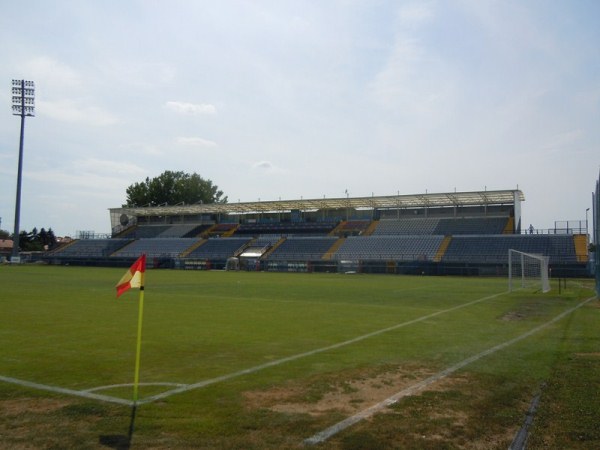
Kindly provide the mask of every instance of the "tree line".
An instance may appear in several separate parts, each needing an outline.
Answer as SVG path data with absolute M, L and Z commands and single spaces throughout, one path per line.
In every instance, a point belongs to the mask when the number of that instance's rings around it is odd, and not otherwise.
M 49 250 L 57 246 L 57 240 L 52 228 L 47 228 L 49 229 L 42 228 L 38 231 L 37 227 L 34 227 L 31 231 L 21 230 L 19 233 L 19 243 L 20 251 L 40 251 Z M 13 234 L 4 230 L 0 230 L 0 239 L 13 239 Z

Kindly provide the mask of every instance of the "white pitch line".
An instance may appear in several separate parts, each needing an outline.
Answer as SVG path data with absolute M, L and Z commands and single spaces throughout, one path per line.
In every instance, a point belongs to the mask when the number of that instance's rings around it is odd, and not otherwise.
M 121 398 L 98 394 L 86 391 L 81 391 L 60 387 L 41 384 L 25 380 L 17 379 L 0 375 L 0 380 L 9 383 L 25 387 L 57 393 L 97 400 L 130 406 L 133 406 L 133 401 L 127 400 Z
M 111 389 L 125 387 L 131 387 L 135 384 L 131 383 L 120 383 L 122 384 L 117 384 L 102 386 L 95 387 L 81 391 L 84 392 L 94 392 Z M 186 385 L 182 383 L 168 382 L 141 382 L 137 384 L 140 386 L 175 386 L 179 387 Z
M 482 358 L 520 341 L 532 335 L 563 318 L 587 303 L 597 298 L 595 296 L 587 299 L 575 306 L 563 312 L 549 321 L 538 326 L 519 336 L 490 348 L 453 365 L 440 372 L 425 379 L 358 413 L 320 432 L 305 440 L 303 444 L 310 445 L 315 445 L 323 442 L 334 435 L 359 422 L 374 415 L 374 414 L 395 403 L 403 397 L 414 394 L 429 385 Z
M 398 324 L 379 330 L 345 341 L 287 357 L 235 372 L 183 386 L 139 400 L 138 404 L 149 403 L 169 397 L 173 395 L 200 388 L 220 382 L 225 381 L 241 376 L 257 372 L 264 369 L 327 351 L 336 349 L 356 343 L 372 337 L 429 319 L 436 316 L 450 312 L 506 294 L 506 292 L 502 292 L 478 299 L 443 310 L 438 311 L 409 321 Z

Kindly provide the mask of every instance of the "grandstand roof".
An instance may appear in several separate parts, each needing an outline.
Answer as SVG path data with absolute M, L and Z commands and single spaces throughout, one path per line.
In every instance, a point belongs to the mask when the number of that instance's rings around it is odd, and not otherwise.
M 295 210 L 308 211 L 312 210 L 349 208 L 360 209 L 389 209 L 490 205 L 497 204 L 513 204 L 516 200 L 525 201 L 524 194 L 519 190 L 498 190 L 492 191 L 457 192 L 447 193 L 430 193 L 407 195 L 373 196 L 369 197 L 353 197 L 266 201 L 229 203 L 164 205 L 158 206 L 132 207 L 110 208 L 111 214 L 126 214 L 132 216 L 159 216 L 201 214 L 239 214 L 281 212 Z

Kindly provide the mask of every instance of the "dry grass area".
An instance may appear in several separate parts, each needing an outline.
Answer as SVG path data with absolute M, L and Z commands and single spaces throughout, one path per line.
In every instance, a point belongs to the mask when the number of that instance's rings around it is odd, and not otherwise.
M 261 408 L 266 408 L 276 412 L 299 414 L 306 414 L 317 417 L 327 413 L 336 412 L 347 415 L 351 415 L 373 404 L 385 399 L 410 386 L 417 381 L 434 374 L 422 368 L 398 367 L 381 372 L 375 372 L 371 369 L 356 371 L 342 381 L 338 378 L 323 379 L 321 376 L 301 385 L 292 383 L 266 390 L 245 393 L 247 407 L 252 409 Z
M 403 399 L 370 419 L 356 425 L 325 442 L 318 448 L 343 449 L 393 448 L 449 448 L 478 450 L 500 448 L 507 448 L 518 430 L 518 426 L 473 428 L 473 424 L 481 422 L 482 416 L 478 408 L 484 408 L 489 400 L 490 391 L 476 379 L 465 373 L 441 379 L 415 395 Z M 306 414 L 316 419 L 328 417 L 327 422 L 331 426 L 331 417 L 346 418 L 382 401 L 432 375 L 434 371 L 428 368 L 408 365 L 375 370 L 371 368 L 358 370 L 325 380 L 321 377 L 301 383 L 292 383 L 259 391 L 246 392 L 244 396 L 246 408 L 253 410 L 263 408 L 273 412 L 285 414 Z M 523 415 L 527 408 L 527 401 L 522 400 L 515 412 L 516 417 Z
M 24 396 L 0 399 L 0 450 L 68 449 L 73 448 L 83 449 L 100 447 L 99 440 L 98 426 L 114 419 L 116 411 L 113 407 L 68 397 L 50 398 Z

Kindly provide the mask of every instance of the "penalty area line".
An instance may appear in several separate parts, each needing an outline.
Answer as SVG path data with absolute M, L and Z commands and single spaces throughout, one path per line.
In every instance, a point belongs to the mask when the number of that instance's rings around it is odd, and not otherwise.
M 305 445 L 315 445 L 323 442 L 338 433 L 361 421 L 370 417 L 388 407 L 394 404 L 403 397 L 414 394 L 435 382 L 478 360 L 496 352 L 529 337 L 563 318 L 597 297 L 593 296 L 570 308 L 564 311 L 549 321 L 542 324 L 516 337 L 481 352 L 455 364 L 438 373 L 427 378 L 360 412 L 343 420 L 303 441 Z
M 9 383 L 25 387 L 57 393 L 80 397 L 90 399 L 113 403 L 129 406 L 133 406 L 133 401 L 127 400 L 121 398 L 98 394 L 86 391 L 82 391 L 47 385 L 0 375 L 0 381 Z

